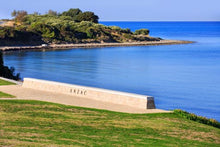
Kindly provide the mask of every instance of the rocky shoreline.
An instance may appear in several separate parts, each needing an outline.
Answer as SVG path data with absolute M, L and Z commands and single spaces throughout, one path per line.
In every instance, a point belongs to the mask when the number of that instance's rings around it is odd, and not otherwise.
M 45 49 L 64 49 L 81 48 L 87 48 L 104 47 L 108 47 L 125 46 L 141 46 L 158 45 L 164 45 L 181 44 L 185 44 L 194 43 L 193 41 L 189 41 L 175 40 L 162 40 L 158 41 L 153 41 L 139 42 L 135 42 L 117 43 L 93 43 L 75 44 L 52 44 L 44 45 L 46 44 L 35 46 L 0 46 L 0 50 L 5 51 L 9 51 L 26 50 Z

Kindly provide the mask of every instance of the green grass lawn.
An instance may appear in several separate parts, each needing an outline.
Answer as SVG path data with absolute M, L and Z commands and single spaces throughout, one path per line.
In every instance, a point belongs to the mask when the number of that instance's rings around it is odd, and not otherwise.
M 71 145 L 78 146 L 213 146 L 220 146 L 220 129 L 186 119 L 174 113 L 152 114 L 130 114 L 85 108 L 76 107 L 38 101 L 14 100 L 0 100 L 0 146 L 67 146 Z
M 14 83 L 10 82 L 0 79 L 0 85 L 16 85 Z
M 4 93 L 0 91 L 0 98 L 15 98 L 15 96 L 5 93 Z
M 0 91 L 0 98 L 15 98 L 15 96 L 8 94 L 4 93 Z M 0 86 L 3 85 L 14 85 L 16 84 L 3 80 L 0 79 Z

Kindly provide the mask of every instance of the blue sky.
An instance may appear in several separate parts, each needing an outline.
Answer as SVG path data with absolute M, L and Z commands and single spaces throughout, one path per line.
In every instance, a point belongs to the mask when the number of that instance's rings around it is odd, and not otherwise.
M 67 10 L 70 8 L 79 8 L 84 11 L 93 11 L 99 16 L 101 21 L 220 21 L 220 0 L 1 0 L 0 5 L 0 19 L 5 18 L 10 18 L 10 15 L 13 10 L 26 10 L 30 13 L 33 13 L 35 11 L 42 13 L 42 14 L 46 12 L 50 9 L 60 12 Z

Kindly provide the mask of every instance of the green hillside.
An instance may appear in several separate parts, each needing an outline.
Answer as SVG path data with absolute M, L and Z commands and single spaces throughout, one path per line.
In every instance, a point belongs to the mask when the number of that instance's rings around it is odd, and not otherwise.
M 158 38 L 150 37 L 148 29 L 142 29 L 132 32 L 129 28 L 125 29 L 115 26 L 106 26 L 98 23 L 99 17 L 92 12 L 83 12 L 79 9 L 72 9 L 60 13 L 50 10 L 45 14 L 40 14 L 36 12 L 33 14 L 29 14 L 25 11 L 13 11 L 12 15 L 15 19 L 5 21 L 0 27 L 0 46 L 13 45 L 40 45 L 44 43 L 54 43 L 58 44 L 65 43 L 92 43 L 115 42 L 129 42 L 152 41 L 158 41 L 162 39 Z
M 37 101 L 13 100 L 0 100 L 0 146 L 66 146 L 70 145 L 87 146 L 214 146 L 220 146 L 220 129 L 185 119 L 175 113 L 153 114 L 133 114 L 119 113 L 101 110 L 69 106 Z

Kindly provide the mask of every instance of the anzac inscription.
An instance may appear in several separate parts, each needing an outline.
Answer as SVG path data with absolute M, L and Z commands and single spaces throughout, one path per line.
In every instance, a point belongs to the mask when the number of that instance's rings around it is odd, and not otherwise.
M 87 91 L 86 90 L 76 89 L 70 89 L 70 93 L 76 94 L 79 95 L 86 95 Z

